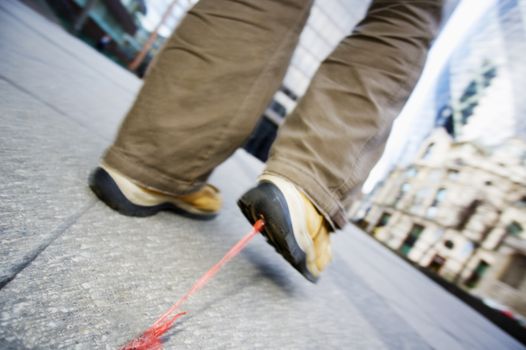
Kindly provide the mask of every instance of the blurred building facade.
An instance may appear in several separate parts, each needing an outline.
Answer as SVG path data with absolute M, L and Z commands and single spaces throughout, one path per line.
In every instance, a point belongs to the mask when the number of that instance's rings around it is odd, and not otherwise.
M 276 136 L 278 127 L 283 121 L 284 117 L 294 109 L 298 100 L 305 92 L 321 62 L 325 59 L 345 36 L 349 35 L 354 27 L 363 17 L 371 0 L 316 0 L 313 5 L 310 16 L 303 31 L 280 90 L 276 94 L 266 110 L 255 130 L 247 142 L 245 149 L 263 161 L 267 159 L 269 149 Z
M 519 139 L 509 139 L 497 147 L 487 148 L 471 142 L 457 142 L 441 127 L 430 136 L 419 150 L 416 160 L 407 166 L 394 169 L 386 180 L 362 202 L 355 204 L 350 213 L 351 219 L 380 241 L 415 263 L 432 271 L 476 295 L 494 300 L 508 306 L 522 315 L 526 315 L 526 143 Z
M 141 25 L 140 18 L 147 10 L 144 0 L 129 0 L 125 1 L 117 0 L 102 1 L 98 0 L 46 0 L 47 4 L 54 12 L 65 29 L 77 36 L 124 67 L 141 47 L 141 43 L 137 38 L 143 35 L 144 30 Z
M 352 207 L 349 217 L 370 234 L 401 255 L 475 295 L 499 305 L 505 305 L 515 312 L 526 316 L 526 103 L 521 94 L 526 87 L 526 61 L 522 57 L 526 51 L 526 1 L 510 0 L 495 0 L 493 5 L 473 27 L 453 52 L 414 124 L 402 154 L 392 161 L 394 165 L 388 176 L 370 193 Z

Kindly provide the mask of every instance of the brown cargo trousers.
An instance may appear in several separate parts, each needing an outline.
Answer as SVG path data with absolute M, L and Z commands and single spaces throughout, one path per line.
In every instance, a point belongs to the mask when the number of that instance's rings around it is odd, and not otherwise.
M 143 186 L 174 195 L 191 193 L 204 185 L 212 171 L 246 141 L 274 94 L 280 86 L 312 4 L 312 0 L 200 0 L 189 12 L 156 59 L 146 76 L 143 87 L 122 125 L 115 142 L 105 154 L 104 161 Z M 301 188 L 335 229 L 343 227 L 347 221 L 345 209 L 352 191 L 359 187 L 381 155 L 393 121 L 410 94 L 422 70 L 430 44 L 438 30 L 442 9 L 442 0 L 376 0 L 371 4 L 366 16 L 322 63 L 305 95 L 280 128 L 264 172 L 284 177 Z

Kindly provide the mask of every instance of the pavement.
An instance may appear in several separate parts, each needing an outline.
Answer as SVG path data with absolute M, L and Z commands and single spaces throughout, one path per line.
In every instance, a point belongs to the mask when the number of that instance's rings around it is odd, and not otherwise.
M 119 215 L 97 200 L 87 187 L 86 178 L 113 137 L 121 120 L 141 85 L 141 81 L 16 0 L 2 0 L 0 4 L 0 165 L 2 180 L 0 184 L 0 349 L 116 349 L 144 330 L 173 303 L 250 228 L 235 205 L 237 198 L 253 184 L 263 165 L 243 151 L 238 151 L 214 172 L 211 181 L 223 190 L 225 208 L 214 221 L 198 222 L 165 212 L 149 218 L 130 218 Z M 334 235 L 334 261 L 316 285 L 308 283 L 267 245 L 262 237 L 258 237 L 202 290 L 182 308 L 190 313 L 178 322 L 167 338 L 165 349 L 523 349 L 522 345 L 355 227 L 350 226 Z

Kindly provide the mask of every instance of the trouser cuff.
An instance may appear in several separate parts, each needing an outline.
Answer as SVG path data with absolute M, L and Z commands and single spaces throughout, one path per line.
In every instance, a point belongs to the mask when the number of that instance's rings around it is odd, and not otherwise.
M 315 179 L 306 171 L 297 167 L 289 162 L 273 158 L 268 160 L 266 167 L 263 174 L 276 175 L 286 179 L 294 184 L 303 191 L 328 222 L 333 231 L 338 229 L 342 229 L 348 222 L 346 212 L 340 200 L 333 194 Z
M 113 146 L 106 151 L 102 161 L 119 171 L 128 177 L 134 182 L 143 187 L 170 195 L 182 195 L 195 192 L 202 188 L 206 183 L 202 181 L 188 181 L 176 179 L 149 166 L 122 152 L 117 148 Z

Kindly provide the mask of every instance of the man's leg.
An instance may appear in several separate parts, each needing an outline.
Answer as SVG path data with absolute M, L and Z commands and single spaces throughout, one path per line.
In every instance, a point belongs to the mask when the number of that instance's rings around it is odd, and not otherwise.
M 259 186 L 240 199 L 240 205 L 251 222 L 260 216 L 269 217 L 267 221 L 282 220 L 281 224 L 274 223 L 275 232 L 267 232 L 279 251 L 306 277 L 313 280 L 330 260 L 325 255 L 331 254 L 328 239 L 328 230 L 344 227 L 347 221 L 345 204 L 353 189 L 363 181 L 380 156 L 394 120 L 412 91 L 423 68 L 429 46 L 438 29 L 442 10 L 442 1 L 438 0 L 375 0 L 372 4 L 364 20 L 360 22 L 351 35 L 344 39 L 329 57 L 321 65 L 308 90 L 294 111 L 280 128 Z M 280 216 L 274 212 L 265 214 L 265 210 L 273 210 L 264 204 L 271 200 L 284 202 L 288 213 Z M 307 204 L 314 204 L 318 212 L 327 225 L 324 229 L 323 222 L 302 224 L 317 215 Z M 308 197 L 306 207 L 300 210 L 301 196 Z M 293 232 L 297 245 L 289 237 Z M 301 215 L 307 218 L 296 222 Z M 301 225 L 304 232 L 298 232 Z
M 188 14 L 161 52 L 147 75 L 142 89 L 122 126 L 115 142 L 107 152 L 104 162 L 144 185 L 169 194 L 181 194 L 193 192 L 203 186 L 212 170 L 234 152 L 247 138 L 275 92 L 279 88 L 294 49 L 309 12 L 311 0 L 237 0 L 201 0 Z
M 220 205 L 216 188 L 204 185 L 213 169 L 231 155 L 247 138 L 275 92 L 279 88 L 300 34 L 308 16 L 312 0 L 201 0 L 188 14 L 164 47 L 147 73 L 143 87 L 122 125 L 115 142 L 107 151 L 100 168 L 93 173 L 89 183 L 96 194 L 109 205 L 124 214 L 138 216 L 150 215 L 167 207 L 198 216 L 214 216 Z

